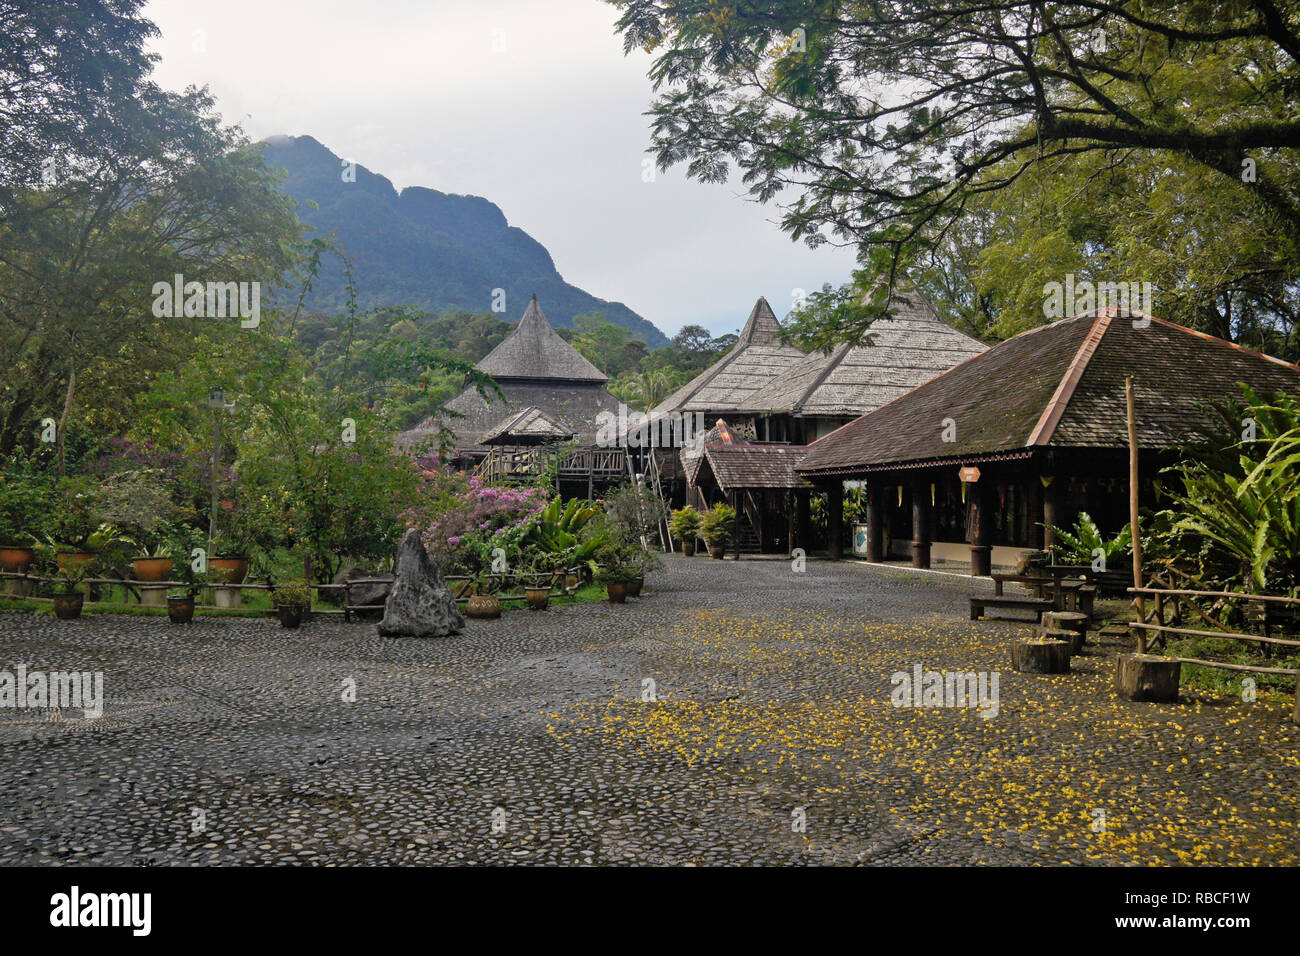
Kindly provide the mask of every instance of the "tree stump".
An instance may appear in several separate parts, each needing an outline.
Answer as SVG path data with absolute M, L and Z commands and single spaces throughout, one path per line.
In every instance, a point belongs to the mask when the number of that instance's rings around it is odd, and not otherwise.
M 1042 633 L 1044 639 L 1065 642 L 1069 647 L 1070 656 L 1080 655 L 1082 651 L 1083 639 L 1081 634 L 1075 630 L 1046 626 Z
M 1014 670 L 1023 673 L 1057 674 L 1070 672 L 1070 644 L 1061 640 L 1030 639 L 1013 644 L 1012 652 Z
M 1115 680 L 1116 692 L 1121 698 L 1132 701 L 1173 702 L 1178 699 L 1181 670 L 1181 662 L 1157 656 L 1133 654 L 1118 656 Z
M 1089 618 L 1084 612 L 1058 611 L 1044 612 L 1042 629 L 1044 632 L 1052 630 L 1067 630 L 1077 633 L 1078 637 L 1077 648 L 1073 653 L 1079 653 L 1086 640 Z

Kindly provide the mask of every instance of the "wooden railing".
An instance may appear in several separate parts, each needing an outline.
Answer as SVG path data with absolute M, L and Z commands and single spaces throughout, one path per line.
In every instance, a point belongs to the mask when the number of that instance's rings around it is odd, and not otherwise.
M 1275 646 L 1300 648 L 1300 641 L 1273 637 L 1270 630 L 1273 624 L 1300 619 L 1300 599 L 1285 596 L 1244 594 L 1235 592 L 1144 587 L 1127 589 L 1131 594 L 1154 598 L 1153 617 L 1160 623 L 1152 623 L 1150 618 L 1129 623 L 1131 628 L 1156 635 L 1163 645 L 1167 635 L 1214 638 L 1246 642 L 1266 648 Z M 1164 623 L 1165 604 L 1171 601 L 1193 605 L 1183 599 L 1194 597 L 1216 599 L 1222 601 L 1239 600 L 1262 604 L 1264 634 L 1250 634 L 1225 630 L 1207 630 L 1172 626 Z M 1179 656 L 1167 658 L 1174 661 L 1230 671 L 1297 677 L 1295 721 L 1300 722 L 1300 669 L 1238 664 Z M 1278 613 L 1283 608 L 1291 609 L 1289 613 Z M 1218 623 L 1203 613 L 1212 623 Z
M 574 449 L 560 456 L 555 450 L 540 446 L 518 447 L 494 447 L 477 467 L 476 472 L 487 481 L 496 482 L 517 480 L 530 481 L 545 475 L 555 463 L 559 477 L 570 479 L 591 479 L 602 482 L 621 481 L 626 478 L 627 458 L 624 448 L 586 448 Z

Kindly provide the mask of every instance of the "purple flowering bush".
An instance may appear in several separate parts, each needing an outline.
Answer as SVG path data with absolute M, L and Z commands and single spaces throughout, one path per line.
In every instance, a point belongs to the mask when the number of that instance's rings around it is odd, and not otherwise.
M 426 469 L 423 473 L 421 503 L 406 513 L 407 525 L 420 528 L 425 548 L 444 574 L 476 574 L 491 570 L 493 550 L 501 547 L 512 567 L 519 563 L 521 545 L 548 500 L 546 492 L 539 488 L 518 488 L 489 485 L 477 476 Z

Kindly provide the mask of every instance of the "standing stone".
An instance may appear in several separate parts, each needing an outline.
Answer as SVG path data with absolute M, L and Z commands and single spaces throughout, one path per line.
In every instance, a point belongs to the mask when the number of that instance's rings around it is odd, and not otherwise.
M 442 637 L 462 631 L 465 622 L 437 567 L 427 555 L 418 530 L 409 529 L 398 548 L 396 580 L 386 601 L 384 615 L 378 627 L 380 636 Z

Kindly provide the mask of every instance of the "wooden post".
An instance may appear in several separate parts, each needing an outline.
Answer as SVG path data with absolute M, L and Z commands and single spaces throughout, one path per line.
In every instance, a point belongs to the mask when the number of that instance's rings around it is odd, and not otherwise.
M 732 506 L 735 513 L 735 529 L 734 533 L 735 559 L 740 561 L 741 533 L 741 524 L 744 517 L 741 495 L 739 491 L 733 491 L 731 496 L 732 500 Z
M 971 559 L 971 574 L 976 577 L 987 576 L 991 573 L 992 531 L 992 485 L 987 476 L 983 476 L 981 480 L 972 484 L 968 493 L 974 496 L 972 504 L 973 518 L 972 541 L 970 545 Z
M 796 525 L 797 545 L 807 552 L 811 545 L 811 519 L 810 498 L 811 492 L 804 487 L 796 492 Z
M 913 524 L 912 535 L 912 561 L 914 568 L 929 569 L 931 561 L 930 534 L 930 502 L 926 482 L 914 481 L 911 486 Z
M 1138 439 L 1137 435 L 1133 378 L 1128 375 L 1125 380 L 1128 437 L 1130 457 L 1129 466 L 1129 496 L 1134 588 L 1142 588 L 1142 557 L 1138 507 L 1139 483 Z M 1144 597 L 1139 593 L 1135 595 L 1139 622 L 1146 622 Z M 1144 654 L 1146 650 L 1146 631 L 1139 628 L 1137 636 L 1137 654 Z
M 1059 503 L 1059 496 L 1057 483 L 1053 476 L 1042 476 L 1050 479 L 1049 484 L 1043 488 L 1042 500 L 1043 514 L 1043 551 L 1050 551 L 1055 547 L 1055 535 L 1051 528 L 1060 526 Z M 1038 480 L 1041 486 L 1041 476 Z
M 1036 469 L 1033 469 L 1025 479 L 1028 517 L 1027 541 L 1028 547 L 1034 550 L 1046 550 L 1045 526 L 1044 489 Z
M 882 551 L 883 529 L 883 523 L 882 500 L 883 490 L 881 486 L 872 482 L 868 487 L 867 536 L 867 561 L 873 563 L 880 563 L 883 559 Z
M 843 481 L 837 478 L 827 490 L 828 530 L 828 557 L 832 560 L 839 560 L 843 558 L 842 538 L 843 516 Z

